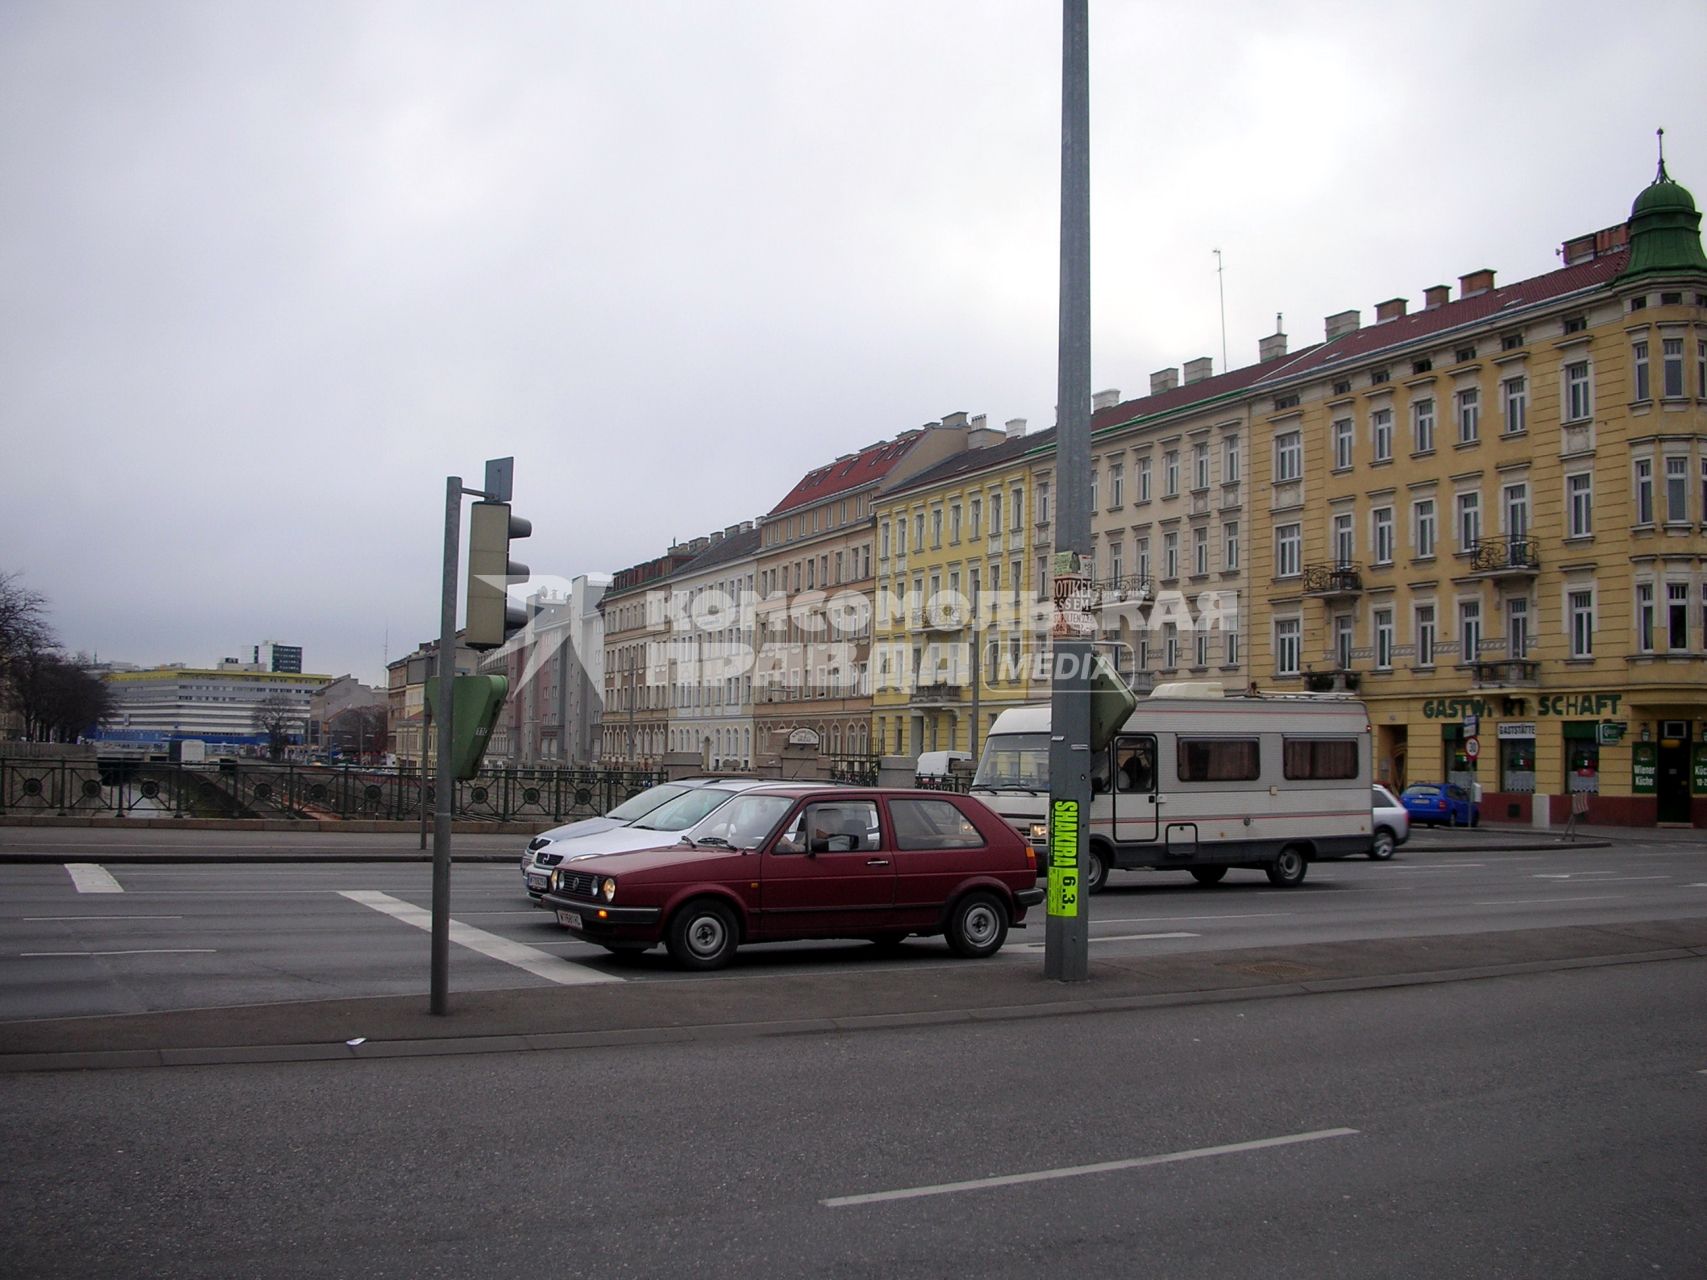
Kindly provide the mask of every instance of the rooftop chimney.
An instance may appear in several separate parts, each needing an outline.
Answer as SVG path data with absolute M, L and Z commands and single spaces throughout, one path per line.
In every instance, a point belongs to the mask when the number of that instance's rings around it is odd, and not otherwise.
M 1628 243 L 1628 224 L 1624 223 L 1595 232 L 1575 237 L 1564 242 L 1561 248 L 1561 255 L 1566 266 L 1590 260 L 1620 248 Z
M 1347 310 L 1325 318 L 1326 340 L 1330 342 L 1360 329 L 1361 325 L 1361 313 L 1357 310 Z
M 1007 438 L 1004 432 L 989 425 L 987 414 L 977 414 L 970 419 L 966 446 L 970 449 L 987 447 L 1001 442 Z
M 1173 389 L 1179 386 L 1179 370 L 1173 366 L 1166 369 L 1152 373 L 1150 379 L 1150 394 L 1154 396 Z
M 1259 362 L 1265 363 L 1286 355 L 1288 348 L 1287 335 L 1283 332 L 1276 333 L 1259 341 Z
M 1482 269 L 1460 277 L 1460 299 L 1472 297 L 1490 291 L 1494 286 L 1495 272 L 1491 269 Z
M 1202 357 L 1197 359 L 1186 362 L 1184 366 L 1184 382 L 1188 385 L 1202 381 L 1212 376 L 1213 368 L 1212 357 Z
M 1120 403 L 1121 395 L 1119 389 L 1106 389 L 1093 394 L 1093 412 L 1099 410 L 1110 408 Z
M 1446 304 L 1450 297 L 1450 286 L 1444 285 L 1437 285 L 1425 288 L 1425 310 L 1434 310 Z
M 1024 417 L 1006 420 L 1005 429 L 1007 438 L 1012 439 L 1023 437 L 1027 431 L 1027 421 Z
M 968 415 L 965 411 L 958 411 L 943 415 L 941 425 L 945 427 L 963 427 L 967 425 Z
M 1395 298 L 1376 304 L 1376 324 L 1383 323 L 1403 317 L 1407 313 L 1408 299 L 1402 298 Z

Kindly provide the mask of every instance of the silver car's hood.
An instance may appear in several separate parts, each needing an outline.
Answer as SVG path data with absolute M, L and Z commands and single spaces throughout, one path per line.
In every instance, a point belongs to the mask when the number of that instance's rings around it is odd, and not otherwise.
M 679 842 L 682 832 L 640 828 L 634 825 L 577 840 L 571 847 L 564 851 L 567 859 L 574 860 L 611 854 L 664 847 Z
M 540 833 L 539 838 L 548 839 L 554 843 L 565 840 L 571 840 L 620 828 L 625 825 L 622 821 L 603 816 L 576 821 Z

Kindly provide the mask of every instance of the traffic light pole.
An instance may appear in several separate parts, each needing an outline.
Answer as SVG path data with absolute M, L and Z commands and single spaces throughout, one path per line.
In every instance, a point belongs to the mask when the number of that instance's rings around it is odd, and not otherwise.
M 462 486 L 461 477 L 451 476 L 446 483 L 441 626 L 438 656 L 438 702 L 433 848 L 430 986 L 429 1012 L 434 1015 L 448 1014 L 448 970 L 450 887 L 450 859 L 453 782 L 452 773 L 456 612 L 456 591 L 458 576 Z
M 1072 599 L 1072 586 L 1084 587 L 1088 579 L 1091 520 L 1089 493 L 1090 401 L 1090 278 L 1088 33 L 1087 0 L 1063 0 L 1062 146 L 1057 425 L 1056 617 L 1051 709 L 1048 911 L 1045 941 L 1045 977 L 1063 981 L 1080 981 L 1088 978 L 1089 902 L 1081 887 L 1090 804 L 1091 644 L 1079 628 L 1085 601 Z

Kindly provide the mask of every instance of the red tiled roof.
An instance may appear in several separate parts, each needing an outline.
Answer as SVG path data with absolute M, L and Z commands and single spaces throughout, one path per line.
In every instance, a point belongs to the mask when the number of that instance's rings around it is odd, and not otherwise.
M 1137 418 L 1159 414 L 1177 408 L 1193 405 L 1246 389 L 1259 382 L 1289 373 L 1291 366 L 1321 348 L 1318 344 L 1292 354 L 1180 386 L 1149 396 L 1127 401 L 1093 413 L 1090 424 L 1093 432 L 1131 422 Z
M 857 454 L 817 468 L 805 475 L 796 485 L 767 515 L 774 516 L 881 480 L 924 434 L 922 430 L 900 434 L 896 439 L 870 446 Z

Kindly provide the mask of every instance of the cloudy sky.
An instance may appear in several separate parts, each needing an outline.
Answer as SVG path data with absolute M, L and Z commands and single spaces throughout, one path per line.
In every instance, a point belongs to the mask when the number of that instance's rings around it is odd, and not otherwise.
M 1061 6 L 1051 0 L 490 0 L 486 3 L 0 0 L 0 565 L 46 596 L 62 643 L 115 661 L 208 663 L 269 639 L 304 646 L 308 669 L 369 679 L 437 629 L 445 476 L 479 482 L 485 458 L 516 457 L 516 510 L 535 524 L 516 554 L 544 575 L 609 572 L 768 509 L 812 466 L 956 410 L 1051 424 L 1055 391 Z M 1280 312 L 1294 348 L 1321 339 L 1325 315 L 1422 290 L 1488 266 L 1503 284 L 1553 269 L 1561 240 L 1619 222 L 1652 174 L 1659 125 L 1673 176 L 1707 199 L 1707 7 L 1698 0 L 1639 0 L 1615 9 L 1581 0 L 1152 3 L 1091 0 L 1094 385 L 1138 395 L 1154 370 L 1210 355 L 1233 366 L 1250 364 Z

